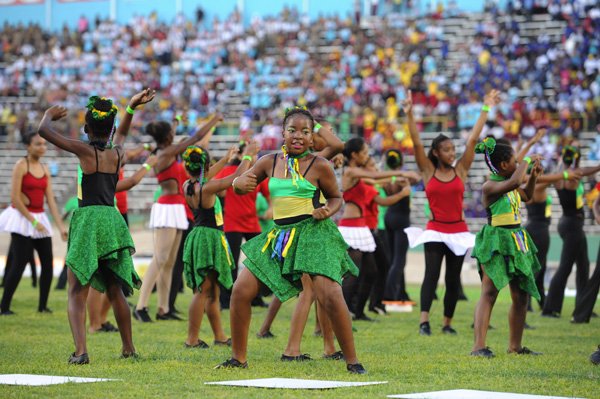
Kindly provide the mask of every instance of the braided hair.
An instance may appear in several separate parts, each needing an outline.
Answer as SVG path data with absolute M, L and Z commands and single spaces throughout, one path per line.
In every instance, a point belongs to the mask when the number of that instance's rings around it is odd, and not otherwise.
M 400 168 L 403 164 L 403 156 L 401 152 L 399 150 L 395 149 L 389 149 L 385 154 L 385 163 L 388 168 L 393 170 L 396 169 Z
M 314 117 L 310 111 L 304 106 L 295 106 L 286 108 L 284 112 L 283 125 L 283 129 L 285 130 L 286 123 L 289 118 L 295 115 L 302 115 L 310 119 L 312 124 L 313 130 L 316 123 Z
M 434 138 L 431 144 L 431 147 L 427 155 L 427 156 L 433 164 L 436 169 L 439 165 L 439 161 L 437 157 L 433 152 L 435 151 L 433 150 L 438 150 L 441 144 L 442 143 L 450 139 L 449 137 L 444 135 L 445 134 L 440 134 L 435 138 Z
M 85 117 L 86 126 L 89 126 L 93 132 L 93 134 L 99 138 L 108 140 L 113 132 L 115 120 L 118 111 L 118 107 L 114 104 L 112 100 L 104 97 L 93 96 L 90 97 L 86 106 L 87 110 Z
M 206 150 L 198 146 L 188 146 L 182 156 L 185 168 L 192 178 L 197 178 L 201 185 L 204 183 L 204 176 L 210 164 L 210 155 Z M 191 196 L 194 192 L 194 184 L 189 184 L 187 188 L 187 195 Z
M 492 137 L 488 137 L 475 146 L 475 152 L 484 154 L 486 164 L 492 173 L 499 174 L 500 170 L 499 170 L 501 162 L 505 162 L 510 160 L 514 152 L 513 148 L 508 140 L 502 138 L 497 140 Z

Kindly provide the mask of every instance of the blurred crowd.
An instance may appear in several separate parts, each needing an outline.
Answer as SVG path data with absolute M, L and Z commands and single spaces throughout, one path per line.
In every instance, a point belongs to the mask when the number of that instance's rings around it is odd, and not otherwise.
M 236 10 L 224 20 L 203 21 L 200 12 L 192 20 L 179 15 L 174 21 L 162 21 L 157 14 L 135 17 L 125 26 L 106 20 L 80 18 L 75 29 L 64 27 L 61 32 L 49 33 L 37 26 L 5 25 L 0 32 L 0 96 L 35 97 L 36 101 L 0 101 L 0 135 L 17 136 L 39 117 L 38 112 L 48 104 L 60 103 L 74 110 L 82 110 L 89 95 L 96 93 L 123 100 L 145 85 L 159 90 L 160 100 L 144 111 L 134 127 L 139 131 L 151 119 L 171 120 L 177 113 L 186 112 L 191 128 L 219 108 L 243 131 L 254 130 L 265 149 L 277 148 L 282 109 L 293 104 L 307 105 L 316 115 L 334 123 L 343 139 L 355 134 L 365 136 L 377 151 L 399 146 L 410 153 L 411 144 L 402 121 L 401 102 L 412 89 L 415 113 L 423 130 L 454 132 L 457 138 L 465 135 L 477 118 L 484 92 L 496 87 L 504 93 L 503 102 L 490 116 L 489 133 L 499 136 L 530 138 L 538 128 L 545 127 L 552 131 L 541 145 L 552 154 L 565 136 L 576 136 L 585 127 L 596 129 L 600 107 L 600 7 L 595 0 L 510 0 L 502 9 L 493 1 L 486 1 L 485 10 L 472 32 L 465 32 L 466 42 L 457 43 L 448 38 L 441 21 L 464 18 L 451 1 L 447 10 L 441 3 L 426 3 L 426 15 L 418 15 L 411 0 L 390 0 L 373 4 L 366 17 L 357 10 L 347 16 L 323 16 L 313 22 L 294 9 L 284 9 L 279 15 L 254 19 L 246 27 Z M 559 39 L 540 31 L 535 41 L 521 36 L 522 24 L 532 21 L 535 14 L 546 14 L 547 18 L 564 23 Z M 79 134 L 83 114 L 75 112 L 65 127 L 74 137 Z M 459 52 L 459 63 L 449 63 L 449 54 Z M 590 157 L 600 158 L 600 141 Z

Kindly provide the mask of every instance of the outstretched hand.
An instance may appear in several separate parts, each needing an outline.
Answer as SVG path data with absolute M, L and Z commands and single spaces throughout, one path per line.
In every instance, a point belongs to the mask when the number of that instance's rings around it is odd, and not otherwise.
M 61 119 L 67 115 L 67 110 L 65 107 L 61 106 L 55 105 L 46 110 L 45 115 L 43 116 L 47 116 L 50 117 L 52 121 L 60 120 Z
M 137 106 L 145 104 L 153 100 L 156 94 L 156 91 L 152 89 L 148 88 L 147 88 L 136 94 L 132 97 L 129 103 L 129 106 L 134 110 Z
M 496 106 L 501 103 L 500 95 L 500 91 L 496 90 L 491 90 L 490 92 L 486 94 L 483 101 L 485 106 L 492 107 Z
M 412 112 L 413 101 L 412 100 L 412 92 L 413 91 L 409 90 L 407 92 L 407 97 L 402 103 L 402 108 L 405 114 L 407 114 L 407 115 Z
M 254 140 L 249 140 L 246 144 L 243 155 L 247 155 L 252 157 L 254 159 L 258 153 L 259 149 L 257 142 Z
M 536 178 L 543 173 L 543 168 L 540 160 L 538 157 L 533 164 L 533 167 L 531 172 L 531 176 L 532 178 Z
M 545 128 L 540 128 L 532 138 L 531 141 L 534 144 L 539 142 L 545 135 L 547 131 Z

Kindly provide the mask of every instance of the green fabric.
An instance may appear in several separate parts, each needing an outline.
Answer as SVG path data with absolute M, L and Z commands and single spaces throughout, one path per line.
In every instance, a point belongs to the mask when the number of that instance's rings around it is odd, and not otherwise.
M 221 201 L 218 195 L 216 197 L 214 205 L 214 210 L 215 216 L 217 215 L 221 215 L 221 219 L 223 216 L 223 211 Z
M 580 181 L 578 187 L 577 185 L 576 194 L 576 204 L 581 204 L 581 207 L 576 208 L 579 209 L 583 208 L 583 202 L 584 204 L 583 198 L 585 191 L 584 185 L 582 181 Z
M 343 276 L 348 273 L 358 276 L 358 269 L 348 254 L 347 250 L 348 246 L 340 234 L 336 225 L 329 219 L 318 221 L 313 218 L 309 218 L 300 222 L 282 226 L 275 225 L 274 229 L 269 232 L 265 232 L 242 245 L 241 249 L 247 257 L 243 264 L 283 302 L 299 294 L 302 289 L 301 278 L 302 274 L 321 275 L 341 284 Z M 286 256 L 281 262 L 276 258 L 272 258 L 271 243 L 263 253 L 263 248 L 268 241 L 269 233 L 283 230 L 290 230 L 295 228 L 295 234 Z
M 284 179 L 271 177 L 269 180 L 268 185 L 271 197 L 285 197 L 308 198 L 313 198 L 314 193 L 317 189 L 314 185 L 304 178 L 296 180 L 297 186 L 293 185 L 292 179 Z
M 206 277 L 210 271 L 214 271 L 218 274 L 217 279 L 220 284 L 228 290 L 233 286 L 232 271 L 234 265 L 233 257 L 226 240 L 223 231 L 213 228 L 198 226 L 200 227 L 194 227 L 185 240 L 183 256 L 185 281 L 188 287 L 199 290 Z M 224 246 L 223 241 L 227 246 L 227 251 Z
M 64 212 L 67 213 L 72 212 L 79 208 L 78 199 L 76 196 L 73 196 L 68 199 L 63 208 Z
M 535 298 L 539 300 L 540 296 L 535 281 L 535 275 L 541 268 L 537 255 L 537 249 L 531 238 L 522 227 L 512 229 L 485 225 L 477 235 L 475 246 L 472 253 L 472 257 L 477 259 L 480 275 L 483 269 L 499 291 L 515 279 L 520 288 Z M 515 242 L 514 233 L 525 237 L 526 245 L 528 249 L 521 251 Z
M 497 200 L 493 203 L 489 205 L 489 210 L 491 213 L 492 219 L 496 216 L 506 214 L 513 214 L 515 223 L 519 223 L 520 219 L 520 204 L 521 202 L 520 195 L 517 189 L 504 194 Z
M 432 215 L 430 206 L 428 200 L 425 200 L 424 203 L 424 214 L 428 220 L 430 220 L 432 219 Z
M 162 188 L 163 187 L 159 186 L 158 187 L 155 191 L 153 197 L 153 202 L 157 202 L 158 198 L 162 195 Z
M 135 251 L 134 243 L 124 220 L 116 208 L 109 206 L 87 206 L 75 210 L 70 225 L 66 262 L 67 266 L 71 269 L 82 285 L 90 284 L 93 288 L 104 293 L 107 287 L 103 275 L 99 271 L 99 261 L 104 261 L 102 266 L 107 268 L 126 284 L 130 291 L 141 286 L 141 281 L 133 266 L 132 255 Z
M 273 219 L 262 219 L 262 218 L 268 209 L 269 205 L 267 200 L 262 193 L 258 192 L 257 194 L 256 203 L 257 214 L 259 217 L 259 223 L 261 228 L 261 232 L 268 232 L 268 230 L 272 229 L 274 225 Z
M 388 207 L 386 206 L 378 205 L 378 224 L 377 228 L 380 230 L 384 230 L 386 229 L 385 224 L 385 215 L 387 211 Z M 377 185 L 375 186 L 377 189 L 380 197 L 383 198 L 387 197 L 387 193 L 385 191 L 381 186 Z

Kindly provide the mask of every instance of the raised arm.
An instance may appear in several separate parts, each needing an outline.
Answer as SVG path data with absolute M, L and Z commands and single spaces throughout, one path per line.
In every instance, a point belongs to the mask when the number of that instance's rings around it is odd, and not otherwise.
M 510 178 L 506 180 L 497 182 L 495 181 L 488 181 L 483 185 L 482 190 L 484 195 L 487 200 L 487 204 L 492 203 L 500 197 L 501 195 L 519 188 L 522 183 L 528 167 L 529 166 L 527 162 L 521 162 Z M 539 160 L 537 159 L 534 161 L 539 165 Z M 522 200 L 526 201 L 528 200 L 524 199 Z
M 317 125 L 317 132 L 312 136 L 315 141 L 314 147 L 319 151 L 314 154 L 329 160 L 330 160 L 336 155 L 342 152 L 345 144 L 334 134 L 332 127 L 328 122 L 323 122 Z
M 527 202 L 533 198 L 536 183 L 538 176 L 542 173 L 543 169 L 541 165 L 541 161 L 538 159 L 534 162 L 532 170 L 526 185 L 524 188 L 518 188 L 521 197 L 524 202 Z
M 55 105 L 46 110 L 38 128 L 38 134 L 49 142 L 64 150 L 72 153 L 78 156 L 91 154 L 93 151 L 90 146 L 78 140 L 69 139 L 59 132 L 52 126 L 51 122 L 59 120 L 63 118 L 67 115 L 67 109 L 64 107 Z
M 344 172 L 346 177 L 353 178 L 360 178 L 381 179 L 395 177 L 393 176 L 406 178 L 410 181 L 419 181 L 421 177 L 418 173 L 409 171 L 394 170 L 386 171 L 372 171 L 359 167 L 347 167 Z
M 154 166 L 157 163 L 158 157 L 152 154 L 141 167 L 132 175 L 127 178 L 118 181 L 116 187 L 116 192 L 128 191 L 129 190 L 141 182 L 142 178 L 147 175 L 147 174 Z
M 435 170 L 435 166 L 428 157 L 425 151 L 423 143 L 420 139 L 413 113 L 412 91 L 408 90 L 407 98 L 402 103 L 402 108 L 407 117 L 408 128 L 413 144 L 413 148 L 417 165 L 419 169 L 423 174 L 423 178 L 427 181 L 431 178 Z
M 457 161 L 456 168 L 456 172 L 464 181 L 475 157 L 475 148 L 488 117 L 488 113 L 491 107 L 497 106 L 500 102 L 500 92 L 496 90 L 491 90 L 484 98 L 484 104 L 480 113 L 480 115 L 473 128 L 468 138 L 465 146 L 465 150 L 461 158 Z
M 122 146 L 128 134 L 136 107 L 150 102 L 155 96 L 155 91 L 148 88 L 136 94 L 131 98 L 120 122 L 113 139 L 113 144 L 116 145 Z
M 254 157 L 258 151 L 258 147 L 255 141 L 250 141 L 246 146 L 242 157 L 242 161 L 234 173 L 221 179 L 213 179 L 204 184 L 202 191 L 210 194 L 215 194 L 230 187 L 235 179 L 250 168 Z
M 220 172 L 228 163 L 233 161 L 239 151 L 239 146 L 232 146 L 228 151 L 226 155 L 220 158 L 221 159 L 211 166 L 207 175 L 207 180 L 210 180 Z
M 223 120 L 222 114 L 217 113 L 204 125 L 200 128 L 196 130 L 195 134 L 183 140 L 176 144 L 170 146 L 166 148 L 162 153 L 166 156 L 176 156 L 184 152 L 187 147 L 194 144 L 202 139 L 206 135 L 210 132 L 210 130 Z
M 580 172 L 582 176 L 586 177 L 592 175 L 593 175 L 598 172 L 600 172 L 600 164 L 596 165 L 598 166 L 590 167 L 582 167 L 575 169 Z
M 516 161 L 520 163 L 523 159 L 535 144 L 540 141 L 542 137 L 546 134 L 546 129 L 543 128 L 538 130 L 534 136 L 523 146 L 519 149 L 516 155 Z

